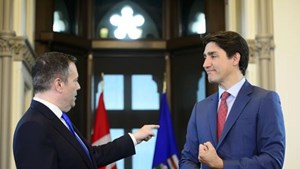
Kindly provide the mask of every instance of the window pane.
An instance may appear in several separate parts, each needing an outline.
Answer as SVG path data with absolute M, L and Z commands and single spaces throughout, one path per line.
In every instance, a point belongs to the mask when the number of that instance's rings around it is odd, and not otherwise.
M 206 25 L 205 14 L 201 12 L 197 12 L 199 13 L 195 13 L 189 24 L 189 33 L 192 34 L 202 34 L 206 33 Z
M 206 32 L 206 28 L 205 9 L 205 1 L 203 0 L 180 0 L 181 2 L 181 22 L 182 22 L 181 26 L 182 32 L 181 31 L 183 37 L 184 36 L 195 34 L 202 34 Z
M 159 108 L 159 95 L 156 82 L 152 80 L 152 75 L 132 75 L 132 109 L 135 110 L 158 110 Z
M 205 91 L 206 87 L 206 85 L 205 78 L 206 80 L 206 75 L 205 71 L 203 71 L 201 77 L 198 82 L 198 86 L 197 97 L 197 101 L 199 101 L 203 100 L 206 96 L 206 89 Z
M 120 137 L 124 135 L 124 129 L 114 128 L 115 129 L 110 129 L 110 132 L 112 140 L 113 140 Z M 122 159 L 120 160 L 119 160 L 115 163 L 117 163 L 117 168 L 120 169 L 124 169 L 124 160 Z
M 146 0 L 142 1 L 136 0 L 130 1 L 116 0 L 114 4 L 109 0 L 99 0 L 95 2 L 95 28 L 96 32 L 95 34 L 97 38 L 107 38 L 123 40 L 148 39 L 156 39 L 161 37 L 161 8 L 162 2 L 158 0 Z
M 104 75 L 104 99 L 106 110 L 124 110 L 124 76 L 122 75 Z M 99 83 L 98 86 L 98 91 L 96 95 L 96 104 L 98 104 L 98 102 L 99 96 L 102 90 L 101 83 Z
M 67 22 L 65 18 L 63 17 L 62 12 L 58 11 L 55 11 L 54 14 L 54 18 L 53 31 L 56 32 L 67 32 L 67 27 L 66 29 L 67 23 Z
M 54 3 L 53 22 L 53 29 L 51 29 L 55 32 L 61 32 L 68 33 L 76 35 L 78 35 L 78 21 L 76 16 L 78 15 L 78 0 L 73 0 L 68 2 L 59 0 L 55 0 Z
M 133 156 L 133 169 L 151 169 L 152 167 L 153 158 L 154 154 L 155 145 L 156 141 L 156 137 L 154 137 L 147 142 L 143 142 L 140 144 L 136 146 L 136 155 Z M 154 129 L 153 131 L 156 136 L 157 134 L 157 129 Z M 133 129 L 132 132 L 135 132 L 139 129 Z

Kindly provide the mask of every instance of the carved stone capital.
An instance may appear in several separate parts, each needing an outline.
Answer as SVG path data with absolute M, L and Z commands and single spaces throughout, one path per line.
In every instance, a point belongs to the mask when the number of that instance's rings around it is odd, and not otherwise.
M 271 59 L 270 56 L 271 58 L 271 53 L 273 53 L 275 48 L 275 45 L 273 40 L 273 36 L 271 35 L 257 35 L 256 38 L 256 48 L 258 53 L 259 59 Z
M 16 61 L 23 61 L 30 71 L 30 69 L 35 61 L 35 54 L 28 41 L 23 37 L 17 37 L 13 34 L 12 33 L 0 32 L 0 57 L 6 56 L 7 57 L 13 57 L 13 60 Z
M 249 63 L 256 63 L 256 59 L 257 53 L 256 53 L 257 51 L 255 41 L 254 39 L 248 39 L 247 42 L 249 49 Z
M 3 56 L 11 56 L 9 41 L 12 37 L 15 37 L 15 33 L 13 32 L 7 32 L 1 31 L 0 34 L 0 57 Z
M 13 40 L 11 44 L 11 49 L 13 53 L 14 59 L 14 61 L 21 61 L 25 62 L 25 64 L 31 68 L 35 61 L 35 55 L 28 41 L 23 37 L 14 37 Z

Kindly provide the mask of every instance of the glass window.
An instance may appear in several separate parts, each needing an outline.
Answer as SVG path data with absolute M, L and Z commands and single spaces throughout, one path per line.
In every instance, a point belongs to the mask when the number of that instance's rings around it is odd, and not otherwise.
M 71 1 L 67 4 L 63 1 L 59 0 L 55 0 L 54 5 L 55 11 L 54 9 L 53 18 L 53 32 L 58 32 L 69 33 L 77 35 L 78 33 L 78 25 L 76 16 L 77 10 L 77 5 L 78 1 L 79 0 Z
M 125 134 L 124 131 L 124 129 L 116 128 L 112 128 L 114 129 L 110 129 L 110 133 L 112 140 L 113 140 L 122 136 Z M 124 160 L 118 160 L 116 163 L 118 169 L 124 169 Z
M 136 146 L 136 153 L 133 157 L 133 162 L 132 167 L 133 169 L 152 168 L 152 164 L 153 160 L 155 145 L 156 141 L 156 137 L 151 138 L 148 142 L 144 142 L 139 145 Z M 123 129 L 111 129 L 110 132 L 112 140 L 113 140 L 124 135 L 125 134 Z M 120 159 L 122 160 L 117 161 L 117 168 L 120 169 L 124 169 L 124 159 Z M 157 129 L 156 129 L 152 131 L 155 133 L 153 134 L 157 135 Z M 137 131 L 139 129 L 133 129 L 132 132 L 133 133 Z
M 181 8 L 182 32 L 182 36 L 190 35 L 195 34 L 201 34 L 206 33 L 206 22 L 204 10 L 204 0 L 181 0 Z
M 148 142 L 144 142 L 141 144 L 136 146 L 136 155 L 133 156 L 133 165 L 132 169 L 141 169 L 152 168 L 153 158 L 155 149 L 156 137 L 152 137 Z M 156 129 L 152 131 L 155 133 L 153 134 L 157 135 L 157 129 Z M 132 132 L 135 132 L 139 129 L 133 129 Z
M 122 75 L 104 75 L 104 98 L 106 110 L 123 110 L 124 108 L 124 76 Z M 98 91 L 96 95 L 96 104 L 98 104 L 98 100 L 102 89 L 101 83 L 99 83 L 97 92 Z
M 132 75 L 132 109 L 135 110 L 158 110 L 159 108 L 159 95 L 156 82 L 152 80 L 152 75 Z
M 67 27 L 68 25 L 67 18 L 65 18 L 65 15 L 64 17 L 61 11 L 55 11 L 54 14 L 54 18 L 53 31 L 56 32 L 67 32 Z
M 96 1 L 95 14 L 95 22 L 96 30 L 95 34 L 97 38 L 106 38 L 124 40 L 146 39 L 153 38 L 160 38 L 160 32 L 158 28 L 157 23 L 161 24 L 161 18 L 158 16 L 161 15 L 161 12 L 157 12 L 157 6 L 161 7 L 160 6 L 161 2 L 156 0 L 152 2 L 143 1 L 142 3 L 139 1 L 122 1 L 113 4 L 104 0 L 100 1 Z M 99 5 L 106 4 L 107 8 L 109 5 L 109 9 Z M 155 16 L 152 16 L 151 13 L 155 13 Z
M 203 71 L 201 77 L 198 82 L 197 98 L 197 101 L 200 101 L 204 99 L 205 97 L 206 99 L 206 73 L 207 72 Z
M 159 110 L 159 95 L 156 82 L 152 80 L 152 75 L 132 75 L 132 110 Z M 124 75 L 104 75 L 104 90 L 105 88 L 104 97 L 106 110 L 124 110 Z M 96 103 L 97 105 L 102 88 L 101 83 L 98 83 L 98 89 L 96 95 Z
M 111 129 L 111 135 L 116 135 L 112 138 L 116 138 L 130 132 L 134 129 L 142 127 L 145 124 L 157 124 L 159 119 L 159 109 L 160 95 L 162 88 L 162 82 L 165 63 L 165 58 L 155 52 L 152 57 L 141 57 L 140 53 L 130 53 L 125 56 L 119 57 L 110 56 L 107 52 L 102 55 L 95 55 L 94 66 L 94 78 L 92 83 L 95 84 L 92 88 L 95 93 L 93 96 L 93 103 L 97 103 L 102 89 L 99 82 L 101 78 L 99 73 L 104 72 L 104 99 Z M 128 158 L 126 158 L 117 162 L 118 169 L 146 168 L 147 167 L 133 167 L 141 164 L 134 164 L 142 160 L 133 159 L 136 158 L 140 159 L 144 158 L 149 161 L 147 165 L 151 168 L 152 162 L 153 154 L 145 156 L 142 152 L 149 151 L 154 151 L 155 146 L 153 141 L 153 146 L 148 142 L 138 145 L 135 148 L 144 148 L 148 146 L 149 150 L 137 150 L 137 154 Z M 114 129 L 120 129 L 123 131 L 117 135 L 112 133 Z M 97 108 L 97 104 L 93 104 L 93 108 Z M 148 52 L 144 52 L 149 56 Z M 136 66 L 140 67 L 138 70 Z
M 205 14 L 202 12 L 198 12 L 193 15 L 193 19 L 190 21 L 189 26 L 189 32 L 192 34 L 202 34 L 206 33 L 206 25 Z

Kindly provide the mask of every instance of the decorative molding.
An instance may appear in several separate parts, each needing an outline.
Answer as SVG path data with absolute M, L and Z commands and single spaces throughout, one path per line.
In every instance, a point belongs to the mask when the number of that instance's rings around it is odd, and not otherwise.
M 0 57 L 6 56 L 10 56 L 14 58 L 12 59 L 15 61 L 23 61 L 24 63 L 27 67 L 30 70 L 35 61 L 36 56 L 31 46 L 25 37 L 18 36 L 17 38 L 14 34 L 15 33 L 10 33 L 0 32 Z
M 14 61 L 23 61 L 25 64 L 29 69 L 30 70 L 34 63 L 36 58 L 35 54 L 28 41 L 28 40 L 23 37 L 15 37 L 12 42 L 11 47 L 13 53 L 14 59 Z
M 258 53 L 259 58 L 260 60 L 265 59 L 270 60 L 272 55 L 271 56 L 271 52 L 274 52 L 275 46 L 272 35 L 257 35 L 256 38 L 256 49 Z
M 247 42 L 249 49 L 249 63 L 256 63 L 257 61 L 256 62 L 257 54 L 256 43 L 254 39 L 248 39 Z
M 0 34 L 0 57 L 3 56 L 9 56 L 11 55 L 9 43 L 9 39 L 12 39 L 10 38 L 15 37 L 15 33 L 13 32 L 9 32 L 1 31 Z

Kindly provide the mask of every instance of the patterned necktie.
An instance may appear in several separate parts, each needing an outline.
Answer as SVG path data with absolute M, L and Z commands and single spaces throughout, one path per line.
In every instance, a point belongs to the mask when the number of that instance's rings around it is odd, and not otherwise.
M 80 138 L 75 132 L 71 121 L 70 119 L 64 111 L 62 114 L 62 117 L 65 121 L 69 128 L 70 132 L 74 135 L 77 140 L 81 145 L 83 148 L 85 152 L 91 161 L 91 158 L 88 150 L 86 146 Z
M 218 112 L 218 117 L 217 128 L 217 132 L 218 140 L 220 139 L 224 126 L 226 119 L 228 109 L 226 100 L 230 95 L 231 94 L 225 91 L 222 95 L 221 97 L 221 101 Z

